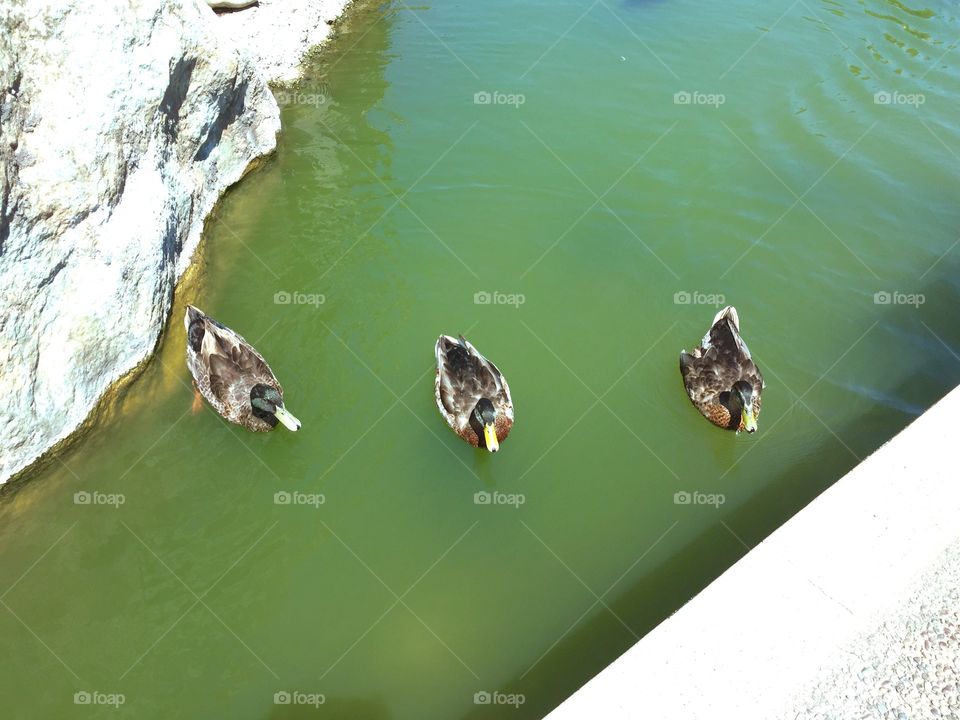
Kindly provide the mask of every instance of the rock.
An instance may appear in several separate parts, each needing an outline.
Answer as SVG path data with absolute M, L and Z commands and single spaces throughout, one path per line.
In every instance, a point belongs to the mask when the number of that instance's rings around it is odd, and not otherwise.
M 235 10 L 248 8 L 256 4 L 258 0 L 206 0 L 207 5 L 213 9 L 218 10 Z
M 300 76 L 302 59 L 311 48 L 322 43 L 330 33 L 330 25 L 342 12 L 348 0 L 260 0 L 256 6 L 242 12 L 220 14 L 216 18 L 217 26 L 235 42 L 246 49 L 252 56 L 255 63 L 269 80 L 287 83 L 295 81 Z
M 110 385 L 149 355 L 168 316 L 174 284 L 190 261 L 206 217 L 223 190 L 241 177 L 252 160 L 274 149 L 279 125 L 278 107 L 255 63 L 213 25 L 218 19 L 204 5 L 188 0 L 104 0 L 100 2 L 7 0 L 0 7 L 0 287 L 4 287 L 0 323 L 0 376 L 7 391 L 0 422 L 0 481 L 4 481 L 74 430 Z

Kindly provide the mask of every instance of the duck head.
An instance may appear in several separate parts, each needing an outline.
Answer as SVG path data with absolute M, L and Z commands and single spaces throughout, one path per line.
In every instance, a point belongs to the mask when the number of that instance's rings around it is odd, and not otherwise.
M 730 397 L 735 398 L 740 407 L 741 419 L 744 429 L 749 433 L 754 433 L 757 429 L 757 422 L 753 412 L 754 402 L 754 394 L 752 386 L 745 381 L 740 380 L 733 384 Z
M 257 384 L 250 391 L 250 401 L 254 415 L 273 425 L 277 420 L 291 431 L 297 431 L 301 426 L 300 421 L 285 409 L 282 398 L 278 390 L 265 384 Z
M 497 412 L 495 407 L 489 399 L 485 398 L 481 398 L 477 403 L 471 415 L 471 423 L 479 437 L 481 433 L 479 428 L 482 428 L 482 434 L 484 442 L 484 446 L 491 452 L 497 452 L 499 449 L 499 443 L 495 426 L 497 418 Z

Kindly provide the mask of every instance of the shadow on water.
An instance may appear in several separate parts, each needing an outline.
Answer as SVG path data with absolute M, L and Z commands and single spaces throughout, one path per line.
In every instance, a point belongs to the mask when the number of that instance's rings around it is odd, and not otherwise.
M 852 453 L 834 454 L 830 445 L 841 442 L 831 435 L 787 471 L 772 479 L 746 502 L 730 510 L 710 528 L 606 604 L 640 638 L 678 610 L 675 598 L 692 598 L 748 552 L 743 543 L 753 548 L 858 464 Z M 960 325 L 951 321 L 960 298 L 960 262 L 922 289 L 926 301 L 920 306 L 881 306 L 876 332 L 887 332 L 889 337 L 924 333 L 929 339 L 929 362 L 886 388 L 889 397 L 910 397 L 916 407 L 927 409 L 960 384 Z M 636 640 L 612 614 L 600 606 L 523 676 L 502 687 L 503 693 L 522 693 L 527 701 L 511 718 L 539 718 L 551 711 L 572 693 L 635 644 Z M 880 447 L 875 438 L 892 438 L 917 416 L 889 404 L 879 403 L 860 416 L 832 430 L 863 459 Z M 789 422 L 818 422 L 803 409 L 776 431 L 789 431 Z M 464 715 L 464 720 L 490 718 L 487 708 L 476 708 Z M 889 352 L 896 353 L 895 343 L 891 342 Z

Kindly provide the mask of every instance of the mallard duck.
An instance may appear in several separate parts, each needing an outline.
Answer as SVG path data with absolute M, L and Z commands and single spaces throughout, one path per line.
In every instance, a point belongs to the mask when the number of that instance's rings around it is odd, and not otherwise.
M 184 320 L 187 332 L 187 364 L 194 379 L 195 387 L 218 413 L 228 421 L 242 425 L 252 431 L 265 432 L 274 428 L 278 421 L 292 431 L 298 430 L 302 424 L 284 407 L 282 387 L 261 355 L 238 334 L 193 306 L 187 306 Z
M 738 314 L 734 307 L 728 306 L 716 314 L 712 326 L 692 353 L 682 351 L 680 355 L 680 368 L 686 390 L 692 402 L 705 417 L 717 426 L 738 432 L 742 430 L 752 433 L 757 430 L 757 420 L 761 407 L 761 394 L 764 384 L 760 370 L 753 361 L 748 347 L 740 336 Z
M 475 447 L 484 447 L 491 452 L 498 452 L 500 443 L 508 436 L 514 421 L 514 412 L 509 387 L 506 380 L 496 366 L 481 354 L 461 335 L 458 339 L 442 334 L 437 341 L 435 351 L 437 363 L 435 390 L 437 406 L 449 426 L 463 439 Z

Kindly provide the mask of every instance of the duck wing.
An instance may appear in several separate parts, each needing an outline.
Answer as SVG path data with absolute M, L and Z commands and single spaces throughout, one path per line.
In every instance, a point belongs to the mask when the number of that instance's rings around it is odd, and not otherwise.
M 729 380 L 729 373 L 723 371 L 723 367 L 718 364 L 718 353 L 714 347 L 704 353 L 701 348 L 696 348 L 693 353 L 681 352 L 680 365 L 683 381 L 689 397 L 698 406 L 714 402 L 719 394 L 730 389 L 735 380 Z
M 438 407 L 451 426 L 458 430 L 468 423 L 470 414 L 480 399 L 486 397 L 506 413 L 511 421 L 513 416 L 509 388 L 503 375 L 495 365 L 481 354 L 462 335 L 459 339 L 443 335 L 438 340 L 436 346 L 437 370 L 436 395 Z
M 221 323 L 190 306 L 187 317 L 188 339 L 188 353 L 192 351 L 194 363 L 205 376 L 197 380 L 202 390 L 208 389 L 213 398 L 225 406 L 239 407 L 249 403 L 249 390 L 257 383 L 269 384 L 282 393 L 282 389 L 265 360 L 243 337 Z
M 234 385 L 247 383 L 251 386 L 259 382 L 276 386 L 276 380 L 269 366 L 261 355 L 237 333 L 208 317 L 200 355 L 209 362 L 211 369 L 211 383 L 219 385 Z
M 735 382 L 742 379 L 748 381 L 756 392 L 763 388 L 762 376 L 739 332 L 739 319 L 735 309 L 731 306 L 718 312 L 710 329 L 692 353 L 681 352 L 680 367 L 688 394 L 695 404 L 711 403 L 721 393 L 729 390 Z

